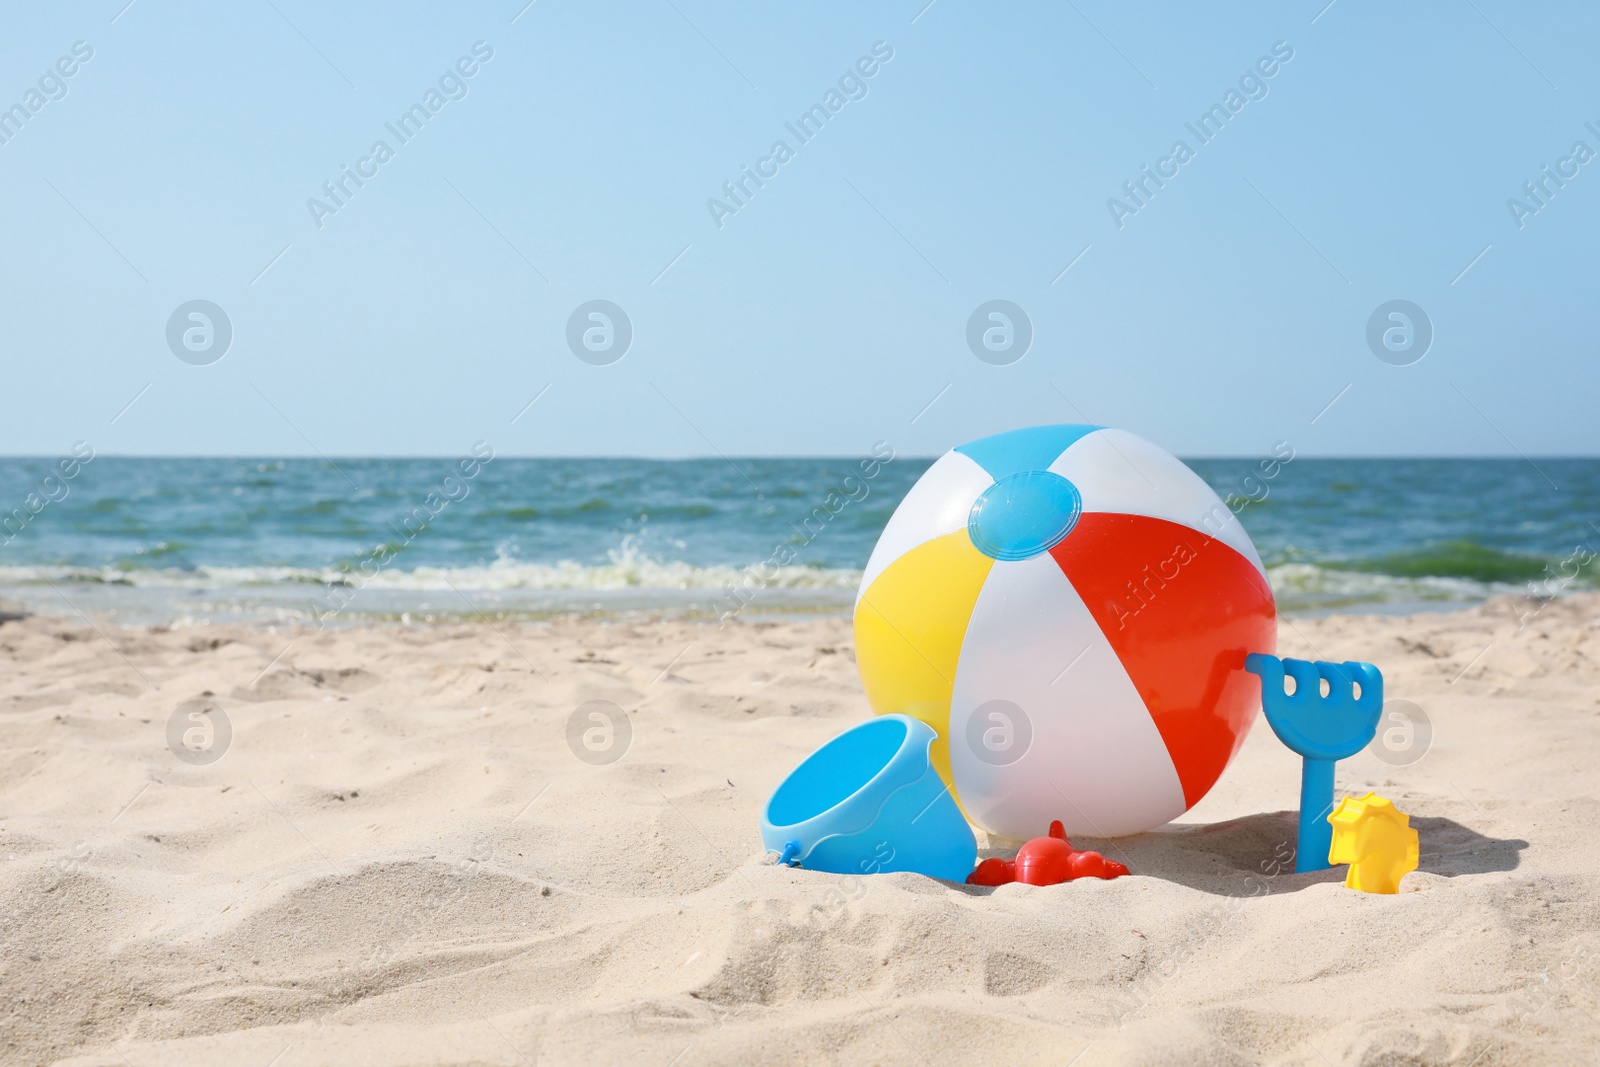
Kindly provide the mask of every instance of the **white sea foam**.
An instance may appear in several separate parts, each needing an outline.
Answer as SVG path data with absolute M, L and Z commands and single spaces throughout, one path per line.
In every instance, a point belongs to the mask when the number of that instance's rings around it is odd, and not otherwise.
M 56 582 L 107 584 L 153 589 L 212 590 L 269 586 L 334 584 L 367 589 L 434 591 L 595 590 L 722 590 L 725 584 L 740 584 L 747 568 L 730 564 L 698 565 L 676 560 L 656 560 L 628 545 L 610 552 L 606 564 L 586 564 L 568 560 L 551 563 L 535 563 L 504 557 L 485 565 L 456 567 L 420 566 L 405 570 L 395 563 L 370 576 L 337 568 L 197 566 L 193 568 L 32 566 L 0 566 L 0 585 L 20 586 Z M 849 568 L 824 568 L 788 565 L 763 574 L 763 587 L 779 589 L 855 590 L 862 572 Z
M 1506 582 L 1485 582 L 1467 578 L 1432 576 L 1409 577 L 1325 567 L 1297 561 L 1268 567 L 1268 577 L 1281 611 L 1312 610 L 1365 605 L 1376 609 L 1386 605 L 1403 607 L 1445 603 L 1449 604 L 1476 603 L 1494 595 L 1525 593 L 1526 585 Z
M 199 566 L 194 568 L 146 567 L 0 566 L 0 588 L 19 590 L 54 583 L 70 586 L 119 587 L 151 593 L 254 591 L 274 597 L 321 597 L 329 584 L 381 594 L 387 603 L 405 602 L 405 594 L 502 594 L 498 601 L 508 603 L 543 593 L 632 593 L 629 604 L 657 598 L 674 601 L 682 594 L 718 597 L 726 586 L 747 583 L 748 568 L 729 564 L 699 565 L 677 560 L 657 560 L 627 545 L 598 565 L 575 562 L 534 563 L 506 557 L 481 565 L 456 567 L 422 566 L 404 569 L 394 564 L 369 577 L 336 568 Z M 1361 609 L 1384 611 L 1436 608 L 1480 602 L 1493 595 L 1528 593 L 1526 584 L 1447 577 L 1405 577 L 1324 567 L 1297 561 L 1268 567 L 1268 574 L 1280 611 L 1296 612 Z M 861 578 L 860 570 L 792 565 L 773 568 L 760 586 L 763 598 L 783 600 L 785 592 L 808 599 L 821 594 L 829 603 L 840 594 L 853 594 Z

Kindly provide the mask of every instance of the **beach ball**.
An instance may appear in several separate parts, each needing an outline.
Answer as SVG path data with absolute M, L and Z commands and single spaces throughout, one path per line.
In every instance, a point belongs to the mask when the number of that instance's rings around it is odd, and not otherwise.
M 855 656 L 874 713 L 907 715 L 926 722 L 937 734 L 931 761 L 969 820 L 990 833 L 1019 841 L 1038 836 L 1058 818 L 1070 833 L 1109 838 L 1148 830 L 1183 814 L 1208 792 L 1242 744 L 1259 707 L 1259 684 L 1243 667 L 1249 652 L 1275 652 L 1275 604 L 1262 563 L 1236 516 L 1194 472 L 1167 451 L 1127 431 L 1085 425 L 1052 425 L 1010 431 L 959 446 L 939 458 L 917 481 L 887 523 L 863 573 L 854 614 Z

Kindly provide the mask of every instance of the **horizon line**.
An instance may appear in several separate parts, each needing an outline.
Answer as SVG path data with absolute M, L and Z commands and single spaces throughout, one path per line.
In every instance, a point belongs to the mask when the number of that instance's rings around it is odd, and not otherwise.
M 93 458 L 168 460 L 252 460 L 329 462 L 334 461 L 407 460 L 452 460 L 461 458 L 458 453 L 392 453 L 313 455 L 293 453 L 149 453 L 96 451 Z M 527 459 L 561 461 L 729 462 L 733 460 L 851 460 L 863 458 L 859 453 L 777 453 L 722 455 L 653 456 L 634 454 L 548 454 L 495 452 L 493 459 Z M 1556 460 L 1600 460 L 1600 452 L 1589 454 L 1574 453 L 1366 454 L 1297 454 L 1285 464 L 1307 459 L 1326 460 L 1488 460 L 1525 461 L 1531 459 Z M 1180 460 L 1232 460 L 1253 461 L 1264 457 L 1254 453 L 1203 453 L 1182 455 L 1173 453 Z M 61 455 L 53 453 L 20 453 L 0 452 L 0 460 L 57 460 Z M 939 453 L 921 454 L 894 454 L 896 460 L 936 460 L 951 450 Z

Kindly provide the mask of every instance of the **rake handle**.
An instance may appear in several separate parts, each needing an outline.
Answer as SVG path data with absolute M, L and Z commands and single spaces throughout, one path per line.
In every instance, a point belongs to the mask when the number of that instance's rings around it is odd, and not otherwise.
M 1305 757 L 1303 763 L 1295 869 L 1297 873 L 1329 869 L 1333 826 L 1326 820 L 1334 805 L 1334 779 L 1335 761 Z

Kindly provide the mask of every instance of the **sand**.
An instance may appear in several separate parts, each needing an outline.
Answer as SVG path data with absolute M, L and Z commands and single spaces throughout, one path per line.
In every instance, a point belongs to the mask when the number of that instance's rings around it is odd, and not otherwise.
M 0 623 L 0 990 L 4 1063 L 309 1065 L 314 1064 L 740 1063 L 1551 1064 L 1594 1062 L 1600 1043 L 1600 803 L 1600 596 L 1554 601 L 1518 625 L 1526 600 L 1415 618 L 1335 617 L 1282 624 L 1283 654 L 1377 662 L 1391 697 L 1422 707 L 1434 734 L 1422 759 L 1401 767 L 1364 753 L 1339 765 L 1340 792 L 1378 791 L 1410 814 L 1421 835 L 1421 866 L 1393 897 L 1344 889 L 1341 869 L 1297 875 L 1277 864 L 1293 844 L 1299 764 L 1261 721 L 1217 788 L 1180 822 L 1155 833 L 1096 844 L 1135 872 L 1120 881 L 973 889 L 903 873 L 852 879 L 767 865 L 758 840 L 758 809 L 780 778 L 819 743 L 866 716 L 844 618 L 719 627 L 680 621 L 401 625 L 278 631 L 240 626 L 122 629 L 76 617 Z M 209 766 L 181 762 L 167 746 L 168 716 L 193 699 L 212 699 L 233 727 L 227 753 Z M 566 741 L 573 709 L 595 699 L 625 707 L 632 741 L 615 763 L 582 763 Z

